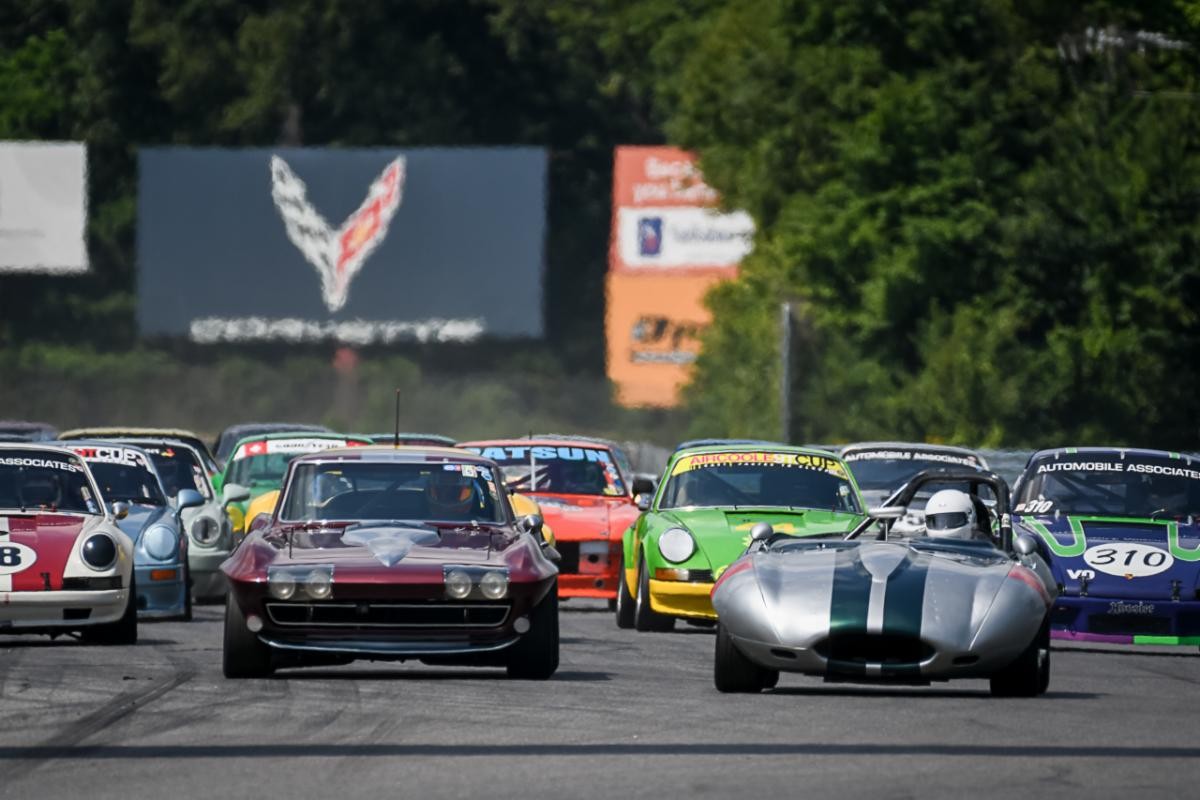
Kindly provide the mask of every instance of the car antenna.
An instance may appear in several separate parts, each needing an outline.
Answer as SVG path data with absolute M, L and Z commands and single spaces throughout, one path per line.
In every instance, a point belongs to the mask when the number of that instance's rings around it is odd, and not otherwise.
M 393 446 L 398 449 L 399 445 L 400 410 L 400 402 L 401 390 L 396 387 L 395 394 L 395 406 L 394 429 L 394 435 Z

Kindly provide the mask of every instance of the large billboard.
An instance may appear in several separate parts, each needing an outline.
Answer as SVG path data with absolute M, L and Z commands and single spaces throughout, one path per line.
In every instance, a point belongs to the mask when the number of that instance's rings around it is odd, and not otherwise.
M 359 150 L 323 148 L 229 149 L 166 148 L 141 150 L 138 219 L 139 324 L 143 335 L 184 335 L 198 342 L 271 340 L 300 341 L 332 340 L 355 344 L 387 343 L 400 340 L 467 341 L 481 336 L 538 337 L 542 336 L 542 286 L 546 209 L 546 154 L 539 148 Z
M 673 406 L 679 403 L 679 389 L 685 384 L 700 347 L 700 335 L 711 319 L 702 299 L 713 283 L 736 276 L 738 264 L 751 251 L 755 225 L 745 212 L 721 212 L 715 208 L 720 198 L 703 180 L 692 153 L 669 147 L 621 147 L 616 150 L 614 174 L 614 204 L 606 309 L 607 374 L 616 386 L 618 402 L 628 406 Z
M 86 273 L 89 267 L 85 234 L 87 218 L 87 158 L 84 144 L 69 142 L 0 142 L 0 272 L 66 274 Z

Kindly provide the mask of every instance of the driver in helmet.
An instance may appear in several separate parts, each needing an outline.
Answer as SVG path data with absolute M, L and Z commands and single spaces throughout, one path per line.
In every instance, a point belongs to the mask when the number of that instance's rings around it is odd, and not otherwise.
M 965 491 L 946 489 L 937 492 L 931 496 L 925 507 L 925 523 L 927 535 L 933 538 L 946 538 L 969 539 L 976 538 L 979 534 L 975 507 L 970 496 Z
M 464 521 L 471 518 L 476 493 L 475 482 L 458 471 L 438 470 L 431 475 L 425 489 L 428 506 L 428 514 L 431 519 L 459 521 Z

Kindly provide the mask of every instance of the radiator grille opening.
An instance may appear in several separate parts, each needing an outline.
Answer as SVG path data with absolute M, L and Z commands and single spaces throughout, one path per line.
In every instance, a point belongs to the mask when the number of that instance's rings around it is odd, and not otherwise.
M 266 610 L 273 623 L 282 626 L 319 626 L 386 628 L 486 628 L 502 626 L 508 616 L 510 608 L 507 604 L 392 604 L 363 602 L 359 603 L 267 603 Z
M 916 665 L 932 657 L 936 651 L 929 645 L 916 637 L 882 634 L 837 634 L 822 641 L 814 648 L 821 656 L 832 661 L 852 663 L 894 665 Z

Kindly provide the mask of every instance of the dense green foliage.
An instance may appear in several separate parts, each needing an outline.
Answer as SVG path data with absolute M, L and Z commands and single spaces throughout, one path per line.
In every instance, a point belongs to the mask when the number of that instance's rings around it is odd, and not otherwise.
M 1050 0 L 931 0 L 921 4 L 850 0 L 476 0 L 456 3 L 329 0 L 113 0 L 14 0 L 0 9 L 0 137 L 86 138 L 92 148 L 93 276 L 81 281 L 0 277 L 0 345 L 33 338 L 69 341 L 85 328 L 113 347 L 132 344 L 133 155 L 136 144 L 544 144 L 553 148 L 546 316 L 555 358 L 573 369 L 598 369 L 612 146 L 665 139 L 699 152 L 706 176 L 731 206 L 749 210 L 760 227 L 755 249 L 738 280 L 721 286 L 709 297 L 715 316 L 688 396 L 695 433 L 773 435 L 779 427 L 777 310 L 784 299 L 797 306 L 792 419 L 793 439 L 846 439 L 881 436 L 1007 445 L 1124 442 L 1200 448 L 1200 302 L 1200 4 L 1190 0 L 1061 3 Z

